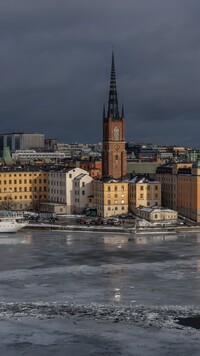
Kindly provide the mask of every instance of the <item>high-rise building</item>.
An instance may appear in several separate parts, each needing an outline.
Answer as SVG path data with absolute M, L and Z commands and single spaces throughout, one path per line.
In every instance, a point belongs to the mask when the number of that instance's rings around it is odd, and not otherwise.
M 0 134 L 0 151 L 2 152 L 4 148 L 5 147 L 9 147 L 12 153 L 16 150 L 25 149 L 40 148 L 44 148 L 44 134 L 38 133 L 6 133 L 4 134 Z
M 103 177 L 108 177 L 122 180 L 126 176 L 127 170 L 127 166 L 125 144 L 124 121 L 124 111 L 122 106 L 122 113 L 120 117 L 118 106 L 117 90 L 116 81 L 115 68 L 114 57 L 114 53 L 112 53 L 111 76 L 107 115 L 106 116 L 105 109 L 105 105 L 103 112 L 103 137 L 102 160 L 102 173 Z

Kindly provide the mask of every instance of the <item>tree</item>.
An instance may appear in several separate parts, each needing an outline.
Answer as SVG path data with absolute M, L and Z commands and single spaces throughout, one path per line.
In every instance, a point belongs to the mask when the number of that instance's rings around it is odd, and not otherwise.
M 12 194 L 8 194 L 3 198 L 5 199 L 1 202 L 0 207 L 3 210 L 14 210 L 16 208 L 16 204 L 12 197 Z

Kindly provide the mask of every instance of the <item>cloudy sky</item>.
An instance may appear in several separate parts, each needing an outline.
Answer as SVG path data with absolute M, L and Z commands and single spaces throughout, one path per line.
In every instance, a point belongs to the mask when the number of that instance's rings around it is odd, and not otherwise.
M 97 142 L 102 140 L 102 107 L 108 100 L 112 46 L 114 47 L 119 105 L 124 103 L 126 122 L 126 141 L 149 142 L 160 144 L 173 144 L 200 147 L 200 0 L 42 0 L 1 0 L 0 5 L 0 111 L 1 133 L 15 131 L 42 132 L 48 137 L 56 137 L 61 142 Z

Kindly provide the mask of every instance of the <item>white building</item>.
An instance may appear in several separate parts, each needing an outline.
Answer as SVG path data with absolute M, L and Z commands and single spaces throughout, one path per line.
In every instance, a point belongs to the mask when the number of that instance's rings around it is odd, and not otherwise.
M 32 160 L 47 160 L 60 161 L 64 159 L 65 158 L 65 154 L 62 152 L 54 151 L 56 152 L 36 152 L 36 150 L 16 150 L 12 155 L 13 160 L 18 160 L 21 162 L 26 162 L 26 163 Z
M 50 204 L 44 204 L 44 210 L 48 209 L 55 212 L 59 212 L 57 208 L 59 205 L 60 213 L 65 213 L 70 214 L 79 212 L 85 209 L 88 205 L 88 198 L 92 192 L 92 183 L 93 179 L 89 176 L 88 172 L 82 169 L 78 168 L 71 168 L 73 169 L 58 171 L 49 171 L 49 177 L 48 182 L 49 186 L 48 199 Z
M 161 207 L 156 206 L 152 207 L 141 207 L 143 206 L 136 208 L 136 215 L 142 218 L 151 222 L 160 222 L 173 221 L 177 221 L 178 217 L 178 212 L 170 209 L 166 209 Z
M 92 181 L 93 181 L 92 177 L 89 176 L 88 172 L 86 173 L 81 173 L 77 176 L 75 177 L 73 182 L 74 200 L 74 212 L 79 213 L 83 211 L 84 209 L 88 207 L 89 199 L 88 201 L 89 198 L 92 194 Z

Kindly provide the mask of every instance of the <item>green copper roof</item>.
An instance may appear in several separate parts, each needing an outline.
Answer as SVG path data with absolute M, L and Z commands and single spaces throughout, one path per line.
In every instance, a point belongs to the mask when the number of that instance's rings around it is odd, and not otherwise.
M 12 161 L 11 155 L 10 152 L 10 148 L 8 147 L 4 147 L 3 150 L 3 157 L 2 157 L 4 162 L 7 163 L 11 163 Z

